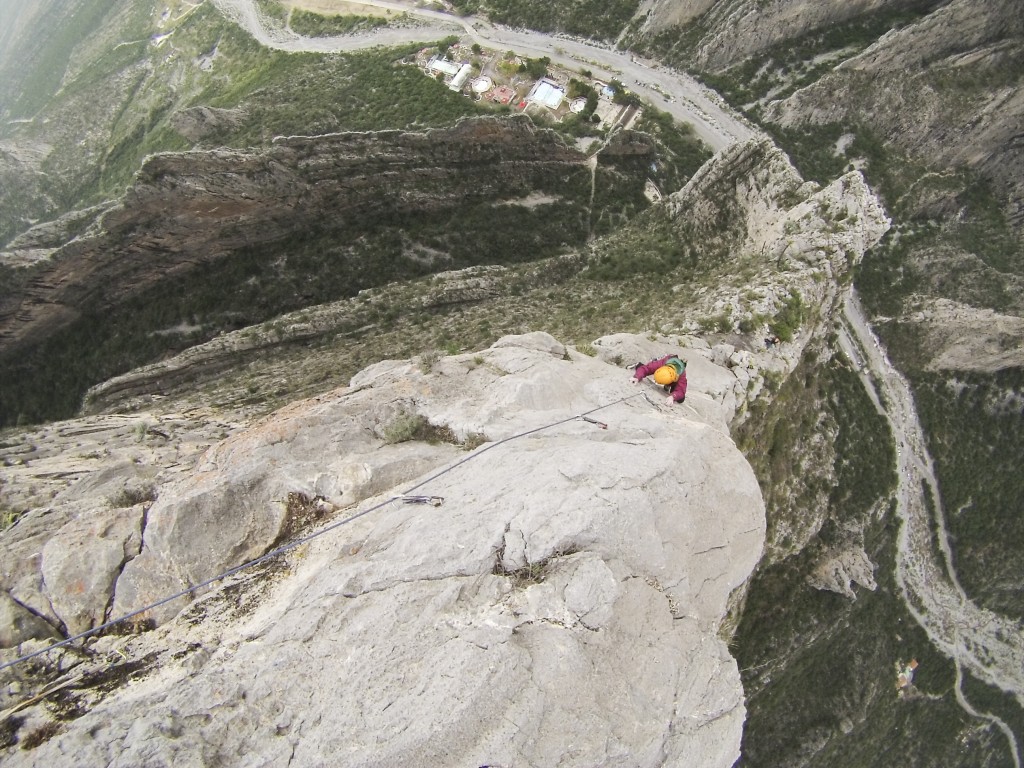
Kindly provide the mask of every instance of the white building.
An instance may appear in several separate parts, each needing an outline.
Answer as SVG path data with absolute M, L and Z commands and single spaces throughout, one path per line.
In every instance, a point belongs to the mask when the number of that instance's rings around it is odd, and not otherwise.
M 454 91 L 458 91 L 462 88 L 472 71 L 471 65 L 467 63 L 462 65 L 449 84 L 449 88 Z
M 558 108 L 565 96 L 565 90 L 556 83 L 543 77 L 533 87 L 527 97 L 527 101 L 544 105 L 553 110 Z
M 461 68 L 459 64 L 450 61 L 443 57 L 435 54 L 428 62 L 426 66 L 428 72 L 440 72 L 448 76 L 455 76 L 460 72 Z

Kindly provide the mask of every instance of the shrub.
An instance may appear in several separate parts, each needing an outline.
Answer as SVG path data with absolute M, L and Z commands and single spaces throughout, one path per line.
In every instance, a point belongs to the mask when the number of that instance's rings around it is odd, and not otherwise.
M 769 325 L 771 332 L 785 342 L 792 340 L 794 333 L 800 326 L 804 318 L 804 307 L 801 296 L 798 291 L 793 290 Z
M 23 513 L 10 508 L 0 509 L 0 531 L 4 531 L 12 527 L 17 521 Z
M 424 374 L 428 374 L 431 372 L 434 365 L 440 358 L 440 352 L 437 350 L 431 350 L 420 355 L 419 362 L 419 368 Z
M 428 422 L 422 415 L 403 411 L 394 417 L 382 430 L 384 443 L 390 445 L 408 441 L 414 439 L 416 434 Z
M 156 500 L 157 496 L 155 487 L 151 485 L 139 486 L 130 486 L 126 485 L 117 493 L 109 499 L 111 505 L 117 508 L 125 508 L 134 506 L 143 503 L 150 503 Z

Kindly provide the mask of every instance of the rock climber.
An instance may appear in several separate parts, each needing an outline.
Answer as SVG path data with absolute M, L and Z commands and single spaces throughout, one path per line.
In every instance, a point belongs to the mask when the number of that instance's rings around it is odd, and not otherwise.
M 653 374 L 656 383 L 663 386 L 668 393 L 667 400 L 678 403 L 685 400 L 687 387 L 686 362 L 676 355 L 669 355 L 662 358 L 651 361 L 645 364 L 637 364 L 632 381 L 635 385 L 646 377 Z

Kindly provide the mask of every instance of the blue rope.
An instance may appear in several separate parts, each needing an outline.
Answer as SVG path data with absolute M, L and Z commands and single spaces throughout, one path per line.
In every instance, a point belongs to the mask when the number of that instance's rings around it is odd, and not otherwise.
M 379 509 L 407 495 L 488 451 L 510 441 L 530 435 L 583 417 L 628 400 L 643 395 L 638 393 L 576 415 L 510 436 L 494 442 L 478 450 L 411 487 L 401 496 L 395 496 L 332 524 L 313 533 L 282 545 L 264 554 L 155 602 L 68 638 L 0 665 L 0 671 L 101 632 L 144 613 L 191 594 L 201 589 L 231 576 L 243 570 L 259 564 L 310 541 Z

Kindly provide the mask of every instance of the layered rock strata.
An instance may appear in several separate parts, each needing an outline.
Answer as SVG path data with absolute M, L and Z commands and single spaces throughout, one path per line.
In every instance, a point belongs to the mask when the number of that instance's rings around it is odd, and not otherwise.
M 568 169 L 581 168 L 586 159 L 550 131 L 535 128 L 528 118 L 464 120 L 453 128 L 416 132 L 389 131 L 310 137 L 283 137 L 263 152 L 222 149 L 150 156 L 121 203 L 101 215 L 95 236 L 76 238 L 50 254 L 26 288 L 0 298 L 0 355 L 43 340 L 88 311 L 97 314 L 172 277 L 246 248 L 286 243 L 287 238 L 312 231 L 322 233 L 353 227 L 382 215 L 393 221 L 414 213 L 453 211 L 470 201 L 523 197 L 548 185 Z

